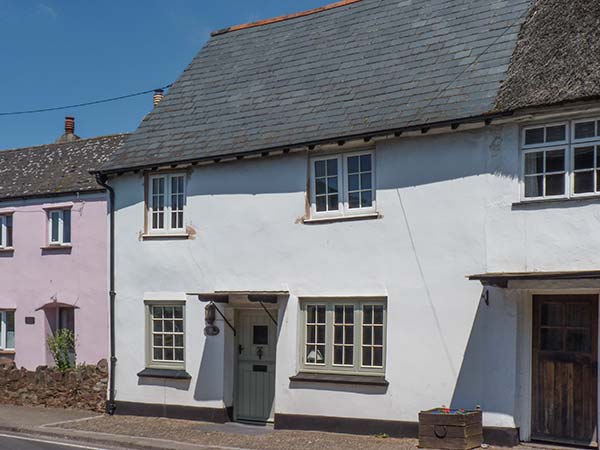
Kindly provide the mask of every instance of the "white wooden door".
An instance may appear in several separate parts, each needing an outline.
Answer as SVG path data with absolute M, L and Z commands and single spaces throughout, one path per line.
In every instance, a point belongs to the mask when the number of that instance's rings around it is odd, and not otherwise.
M 236 349 L 238 357 L 236 383 L 235 414 L 236 420 L 259 421 L 268 421 L 273 419 L 273 407 L 275 376 L 275 356 L 277 331 L 275 325 L 264 310 L 239 310 L 236 328 L 237 332 Z M 275 311 L 271 313 L 276 318 Z

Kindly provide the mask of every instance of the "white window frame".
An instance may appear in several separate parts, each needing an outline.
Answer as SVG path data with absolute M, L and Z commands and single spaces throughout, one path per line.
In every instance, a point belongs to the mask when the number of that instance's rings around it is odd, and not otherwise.
M 531 148 L 522 151 L 521 160 L 521 177 L 522 181 L 521 186 L 521 197 L 525 200 L 556 199 L 561 199 L 568 198 L 569 190 L 569 175 L 570 171 L 569 162 L 569 150 L 567 145 L 560 146 L 545 146 L 537 148 Z M 526 177 L 525 170 L 525 162 L 527 154 L 535 153 L 539 153 L 544 152 L 544 163 L 543 172 L 538 174 L 544 176 L 542 195 L 534 197 L 526 197 L 525 188 L 525 181 Z M 557 150 L 564 150 L 564 171 L 550 172 L 546 172 L 545 162 L 547 152 L 555 151 Z M 564 174 L 564 181 L 563 194 L 559 195 L 545 195 L 546 181 L 546 175 Z
M 376 195 L 376 162 L 374 150 L 363 150 L 352 152 L 326 155 L 322 155 L 311 157 L 309 161 L 310 165 L 310 214 L 311 218 L 323 218 L 348 217 L 372 214 L 377 212 Z M 372 203 L 370 207 L 354 208 L 349 208 L 348 163 L 348 157 L 370 155 L 371 157 L 371 183 Z M 316 206 L 316 183 L 315 162 L 326 160 L 337 159 L 338 175 L 338 210 L 326 211 L 317 211 Z
M 563 122 L 543 123 L 523 127 L 520 134 L 520 162 L 521 166 L 520 175 L 520 193 L 521 201 L 525 202 L 532 201 L 541 201 L 562 200 L 574 198 L 583 198 L 596 197 L 600 196 L 600 190 L 596 189 L 598 185 L 594 184 L 594 191 L 582 193 L 575 193 L 575 149 L 583 147 L 595 147 L 595 156 L 600 150 L 600 117 L 586 117 Z M 563 195 L 525 197 L 525 156 L 529 153 L 542 152 L 546 152 L 560 149 L 565 149 L 565 189 Z M 547 128 L 560 125 L 564 125 L 566 128 L 565 136 L 567 140 L 547 143 L 525 145 L 525 131 L 537 128 L 544 128 L 544 134 Z M 595 136 L 585 138 L 575 139 L 575 125 L 584 122 L 595 122 Z M 596 182 L 598 175 L 597 170 L 599 169 L 596 157 L 594 160 L 594 182 Z
M 15 347 L 7 347 L 7 313 L 17 314 L 15 310 L 0 310 L 0 350 L 7 350 L 11 351 L 15 350 Z M 15 322 L 16 326 L 16 320 L 12 320 Z M 16 334 L 16 329 L 14 333 Z M 15 339 L 16 342 L 16 335 Z
M 14 218 L 13 214 L 0 214 L 0 249 L 5 250 L 14 248 Z M 9 217 L 11 221 L 11 246 L 8 245 L 8 227 L 7 223 Z
M 185 234 L 186 227 L 185 222 L 185 212 L 187 200 L 187 177 L 185 173 L 178 172 L 176 173 L 166 173 L 147 176 L 148 187 L 147 188 L 148 195 L 147 202 L 147 233 L 152 235 L 171 234 Z M 164 179 L 165 186 L 164 197 L 164 207 L 163 211 L 164 217 L 164 228 L 153 228 L 153 222 L 152 220 L 154 211 L 152 207 L 153 195 L 153 180 Z M 171 179 L 176 177 L 181 177 L 183 181 L 183 207 L 182 212 L 183 218 L 181 227 L 172 227 L 172 212 L 173 212 Z
M 386 368 L 387 336 L 387 300 L 382 298 L 342 298 L 306 299 L 300 298 L 299 331 L 299 365 L 302 371 L 318 373 L 369 375 L 384 375 Z M 383 323 L 382 366 L 363 366 L 363 306 L 374 305 L 383 306 Z M 335 306 L 350 306 L 354 306 L 353 341 L 353 365 L 341 364 L 334 364 L 334 348 L 335 331 L 334 322 Z M 308 306 L 325 306 L 325 363 L 307 363 L 307 330 Z
M 528 126 L 522 129 L 521 138 L 521 148 L 524 149 L 546 147 L 559 147 L 565 145 L 569 143 L 569 138 L 570 134 L 569 127 L 569 122 L 556 122 L 554 123 L 546 123 Z M 537 129 L 542 127 L 544 130 L 544 142 L 540 144 L 525 144 L 526 131 L 533 129 Z M 565 126 L 565 139 L 561 141 L 546 142 L 547 128 L 555 127 L 556 126 Z
M 56 208 L 57 209 L 50 209 L 47 211 L 48 217 L 48 246 L 70 246 L 72 242 L 73 238 L 73 231 L 72 212 L 70 208 L 64 208 L 60 209 Z M 65 242 L 64 237 L 64 221 L 65 211 L 68 211 L 70 215 L 69 219 L 70 223 L 70 238 L 68 242 Z M 54 242 L 52 235 L 52 223 L 54 214 L 58 214 L 58 239 Z
M 187 328 L 186 319 L 186 305 L 184 301 L 145 301 L 146 327 L 146 367 L 151 368 L 158 368 L 178 370 L 185 370 L 187 345 L 186 340 L 186 332 Z M 154 343 L 153 310 L 154 307 L 177 307 L 182 309 L 183 331 L 181 334 L 183 337 L 183 360 L 156 360 L 154 357 Z M 179 334 L 174 332 L 172 334 Z M 164 332 L 159 334 L 164 334 Z

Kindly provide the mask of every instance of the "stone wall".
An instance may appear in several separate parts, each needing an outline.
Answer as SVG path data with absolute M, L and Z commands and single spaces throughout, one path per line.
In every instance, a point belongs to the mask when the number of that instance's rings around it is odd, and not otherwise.
M 53 367 L 40 366 L 34 371 L 29 371 L 24 368 L 18 369 L 13 361 L 8 359 L 0 359 L 0 404 L 84 409 L 103 413 L 105 406 L 108 378 L 108 365 L 106 360 L 102 360 L 96 365 L 79 366 L 64 373 Z

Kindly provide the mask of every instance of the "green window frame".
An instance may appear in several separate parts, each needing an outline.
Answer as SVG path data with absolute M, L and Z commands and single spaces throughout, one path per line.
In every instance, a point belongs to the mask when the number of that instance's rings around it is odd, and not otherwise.
M 185 302 L 177 301 L 145 301 L 146 321 L 146 366 L 150 368 L 156 368 L 185 370 L 186 339 L 185 334 L 186 327 L 185 308 Z
M 380 375 L 385 373 L 386 359 L 387 313 L 387 299 L 369 298 L 300 298 L 299 344 L 300 366 L 303 371 L 311 372 Z

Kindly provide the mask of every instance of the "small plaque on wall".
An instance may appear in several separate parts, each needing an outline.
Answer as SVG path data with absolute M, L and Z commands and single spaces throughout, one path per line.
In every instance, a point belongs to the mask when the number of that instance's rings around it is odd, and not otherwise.
M 30 325 L 36 324 L 35 323 L 35 317 L 25 317 L 25 324 Z

